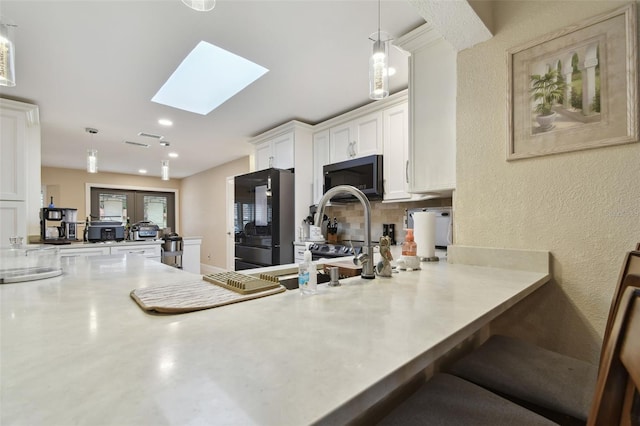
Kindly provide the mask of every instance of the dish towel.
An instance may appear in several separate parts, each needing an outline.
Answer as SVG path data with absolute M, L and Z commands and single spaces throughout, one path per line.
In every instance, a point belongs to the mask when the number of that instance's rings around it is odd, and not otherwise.
M 183 313 L 212 308 L 267 296 L 285 291 L 285 287 L 281 285 L 276 288 L 260 292 L 244 295 L 232 291 L 202 280 L 189 281 L 135 289 L 129 294 L 143 310 L 172 314 Z

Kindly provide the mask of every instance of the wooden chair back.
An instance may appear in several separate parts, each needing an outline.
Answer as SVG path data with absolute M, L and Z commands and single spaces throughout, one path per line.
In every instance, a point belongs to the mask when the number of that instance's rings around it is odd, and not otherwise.
M 625 289 L 619 301 L 617 313 L 607 341 L 605 341 L 596 390 L 587 425 L 589 426 L 640 425 L 640 291 L 640 275 L 629 274 L 624 278 Z
M 606 343 L 617 312 L 620 299 L 626 287 L 626 283 L 625 278 L 630 274 L 640 275 L 640 250 L 636 250 L 628 253 L 623 264 L 615 291 L 613 297 L 604 334 L 603 343 L 601 351 L 601 360 L 604 353 L 605 343 Z

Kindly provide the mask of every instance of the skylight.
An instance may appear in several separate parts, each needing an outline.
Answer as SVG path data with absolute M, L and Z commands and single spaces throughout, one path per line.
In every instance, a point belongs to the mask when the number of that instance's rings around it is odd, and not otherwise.
M 203 115 L 207 114 L 266 73 L 268 69 L 230 52 L 202 40 L 187 56 L 151 100 L 154 102 Z

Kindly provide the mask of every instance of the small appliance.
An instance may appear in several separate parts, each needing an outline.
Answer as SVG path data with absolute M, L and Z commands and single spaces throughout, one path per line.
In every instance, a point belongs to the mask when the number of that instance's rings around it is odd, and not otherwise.
M 135 223 L 131 226 L 130 237 L 131 240 L 139 241 L 144 240 L 155 240 L 158 236 L 159 230 L 159 226 L 150 221 L 140 221 Z
M 369 200 L 379 200 L 383 198 L 383 159 L 382 155 L 372 155 L 323 166 L 324 184 L 324 193 L 334 187 L 341 185 L 350 185 L 362 191 Z M 339 201 L 345 202 L 352 201 L 356 201 L 355 196 L 348 194 L 338 194 L 331 199 L 332 202 Z
M 125 240 L 124 233 L 124 227 L 121 222 L 115 221 L 91 221 L 87 227 L 87 240 L 90 242 L 120 241 Z
M 176 233 L 170 233 L 163 236 L 162 253 L 162 263 L 172 266 L 179 269 L 182 269 L 183 243 L 183 238 Z
M 48 208 L 41 208 L 40 215 L 40 234 L 41 242 L 48 244 L 67 244 L 77 240 L 77 209 L 69 208 Z M 51 222 L 55 222 L 60 225 L 52 225 Z

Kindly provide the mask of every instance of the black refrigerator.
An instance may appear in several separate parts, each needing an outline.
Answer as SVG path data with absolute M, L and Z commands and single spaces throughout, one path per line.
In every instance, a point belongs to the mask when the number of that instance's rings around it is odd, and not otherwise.
M 293 171 L 272 168 L 234 177 L 235 271 L 275 265 L 294 263 L 293 244 L 295 236 L 294 210 L 294 175 Z

